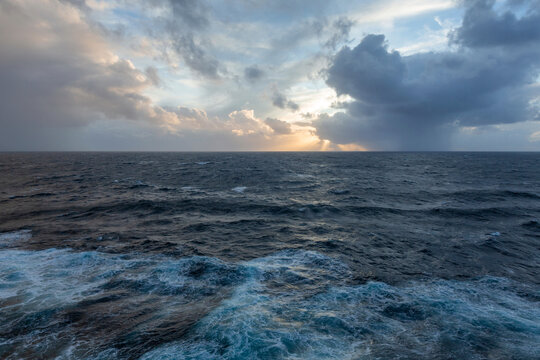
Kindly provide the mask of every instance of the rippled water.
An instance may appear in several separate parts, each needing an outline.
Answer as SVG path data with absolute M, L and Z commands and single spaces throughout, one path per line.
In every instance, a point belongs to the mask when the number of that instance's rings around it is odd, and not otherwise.
M 540 154 L 462 153 L 46 153 L 42 154 L 0 154 L 0 358 L 157 359 L 540 359 Z

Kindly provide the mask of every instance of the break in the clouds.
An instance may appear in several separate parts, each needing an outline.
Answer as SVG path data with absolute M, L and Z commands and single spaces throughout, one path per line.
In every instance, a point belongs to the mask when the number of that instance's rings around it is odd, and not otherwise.
M 488 1 L 413 0 L 409 2 L 391 0 L 354 2 L 346 1 L 260 1 L 232 0 L 226 3 L 213 0 L 5 0 L 0 2 L 0 150 L 330 150 L 335 149 L 416 150 L 420 149 L 539 150 L 538 134 L 540 130 L 540 2 L 528 0 Z

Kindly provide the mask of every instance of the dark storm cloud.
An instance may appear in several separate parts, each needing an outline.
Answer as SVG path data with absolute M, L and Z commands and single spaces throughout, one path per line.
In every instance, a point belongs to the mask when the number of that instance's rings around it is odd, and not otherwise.
M 403 80 L 406 70 L 405 65 L 399 53 L 395 51 L 389 53 L 386 48 L 384 35 L 367 35 L 360 44 L 353 49 L 346 47 L 341 50 L 335 57 L 332 65 L 328 70 L 327 84 L 335 89 L 338 95 L 348 94 L 355 98 L 364 100 L 374 103 L 386 103 L 398 100 L 404 96 L 403 85 Z
M 288 123 L 284 121 L 278 119 L 272 118 L 268 118 L 265 120 L 265 124 L 267 125 L 272 129 L 274 133 L 279 134 L 291 134 L 292 132 L 291 125 Z
M 538 75 L 540 63 L 540 44 L 529 22 L 535 11 L 530 12 L 522 18 L 517 18 L 512 15 L 497 15 L 492 8 L 493 2 L 475 1 L 468 4 L 462 26 L 452 34 L 452 41 L 463 45 L 457 52 L 434 52 L 403 56 L 399 52 L 389 50 L 382 35 L 368 35 L 353 49 L 346 47 L 339 51 L 327 71 L 327 84 L 335 89 L 338 94 L 351 96 L 355 101 L 345 105 L 347 110 L 332 116 L 323 115 L 313 122 L 319 137 L 338 143 L 358 143 L 373 148 L 412 149 L 434 149 L 447 147 L 451 131 L 457 126 L 474 126 L 517 122 L 529 120 L 535 116 L 528 104 L 533 95 L 530 85 Z M 498 34 L 505 33 L 507 24 L 513 24 L 509 31 L 520 32 L 528 41 L 509 41 L 514 35 L 494 39 L 487 37 L 487 33 Z M 474 33 L 475 28 L 481 34 Z
M 255 65 L 247 67 L 244 70 L 244 75 L 247 80 L 251 81 L 255 81 L 260 79 L 265 75 L 264 71 L 259 68 Z
M 519 18 L 509 10 L 499 15 L 493 10 L 494 0 L 477 0 L 469 2 L 469 7 L 464 17 L 461 27 L 451 34 L 451 38 L 453 42 L 469 47 L 502 46 L 515 46 L 531 42 L 536 42 L 540 40 L 540 2 L 536 2 L 523 17 Z
M 279 108 L 284 109 L 288 108 L 289 109 L 293 111 L 298 111 L 300 106 L 296 103 L 290 100 L 288 100 L 286 96 L 276 91 L 274 93 L 272 97 L 272 101 L 273 105 Z

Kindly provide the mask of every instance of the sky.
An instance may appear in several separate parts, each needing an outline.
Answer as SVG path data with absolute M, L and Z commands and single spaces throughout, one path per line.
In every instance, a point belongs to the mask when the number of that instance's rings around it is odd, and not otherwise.
M 540 0 L 272 0 L 0 0 L 0 151 L 357 151 L 540 151 Z

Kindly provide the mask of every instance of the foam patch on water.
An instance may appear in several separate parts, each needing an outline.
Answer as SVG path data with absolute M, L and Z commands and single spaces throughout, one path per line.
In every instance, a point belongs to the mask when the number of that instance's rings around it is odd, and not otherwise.
M 237 288 L 232 297 L 197 324 L 185 339 L 156 349 L 146 354 L 143 359 L 364 359 L 401 358 L 429 359 L 438 358 L 496 359 L 517 358 L 538 358 L 540 354 L 540 309 L 537 305 L 516 295 L 509 280 L 488 277 L 472 281 L 435 281 L 413 282 L 403 286 L 391 286 L 377 281 L 357 286 L 348 286 L 342 282 L 350 275 L 345 266 L 339 262 L 316 253 L 304 252 L 287 252 L 246 263 L 251 275 L 248 281 Z
M 244 186 L 237 186 L 239 187 L 235 187 L 231 190 L 238 193 L 242 193 L 248 188 Z
M 199 190 L 196 187 L 192 186 L 183 186 L 182 188 L 181 186 L 181 190 L 191 192 L 195 192 Z
M 51 249 L 43 251 L 0 250 L 0 358 L 42 357 L 55 358 L 111 358 L 100 353 L 111 354 L 110 345 L 115 342 L 142 344 L 148 340 L 144 329 L 155 331 L 180 314 L 197 313 L 198 304 L 209 306 L 227 295 L 226 289 L 239 283 L 244 278 L 240 267 L 212 258 L 200 257 L 188 257 L 177 259 L 162 257 L 134 257 L 102 254 L 97 252 L 76 253 L 68 250 Z M 100 328 L 109 324 L 104 334 Z
M 9 246 L 17 244 L 17 243 L 26 241 L 32 238 L 32 234 L 31 230 L 25 229 L 22 230 L 14 231 L 15 232 L 0 233 L 0 248 Z

